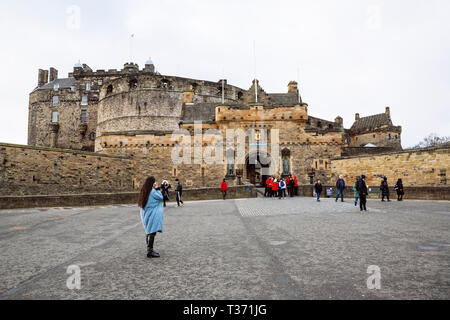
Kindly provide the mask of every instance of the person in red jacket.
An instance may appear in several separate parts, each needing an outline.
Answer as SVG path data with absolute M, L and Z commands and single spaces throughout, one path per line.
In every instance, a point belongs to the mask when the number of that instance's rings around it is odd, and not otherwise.
M 221 182 L 220 190 L 221 189 L 223 197 L 223 200 L 226 200 L 227 193 L 228 189 L 228 185 L 227 184 L 226 179 L 222 179 L 224 180 Z
M 295 196 L 298 196 L 298 189 L 299 185 L 298 183 L 297 176 L 294 176 L 294 190 Z
M 278 195 L 278 190 L 279 184 L 277 180 L 278 179 L 274 179 L 272 185 L 272 195 L 275 199 Z
M 269 177 L 266 181 L 265 195 L 263 196 L 267 197 L 271 197 L 272 185 L 272 181 L 273 183 L 272 177 L 269 176 Z

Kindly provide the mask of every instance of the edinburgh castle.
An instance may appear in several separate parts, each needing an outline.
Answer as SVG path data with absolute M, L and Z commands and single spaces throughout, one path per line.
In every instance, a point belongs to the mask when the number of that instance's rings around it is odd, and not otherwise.
M 69 77 L 59 79 L 57 71 L 52 67 L 49 72 L 40 69 L 37 88 L 30 95 L 29 145 L 43 146 L 91 151 L 112 154 L 127 154 L 144 155 L 150 159 L 156 159 L 163 154 L 170 160 L 171 135 L 174 130 L 185 129 L 194 132 L 194 121 L 201 121 L 204 129 L 214 129 L 224 133 L 228 128 L 266 129 L 269 135 L 272 128 L 280 129 L 280 154 L 270 156 L 279 158 L 278 167 L 271 172 L 278 176 L 294 173 L 306 183 L 311 176 L 326 179 L 331 168 L 330 159 L 343 155 L 396 150 L 401 150 L 401 128 L 393 125 L 388 107 L 384 113 L 362 118 L 357 113 L 354 125 L 349 129 L 343 128 L 343 119 L 337 115 L 333 122 L 311 116 L 309 105 L 302 101 L 297 82 L 289 83 L 286 93 L 266 93 L 255 80 L 249 90 L 230 85 L 224 80 L 214 82 L 160 75 L 150 60 L 141 71 L 135 63 L 124 64 L 124 70 L 94 71 L 88 66 L 77 64 Z M 206 176 L 206 186 L 213 186 L 224 176 L 232 178 L 237 174 L 226 167 L 209 169 L 202 175 L 201 168 L 175 168 L 166 160 L 157 170 L 168 178 L 183 177 L 192 181 L 193 186 L 202 186 Z M 235 168 L 245 179 L 254 183 L 261 183 L 262 175 L 257 171 L 261 165 L 257 163 Z
M 231 186 L 244 185 L 263 185 L 268 174 L 283 177 L 292 174 L 297 176 L 301 185 L 310 185 L 318 178 L 328 185 L 333 185 L 335 177 L 342 172 L 349 181 L 361 174 L 367 174 L 369 184 L 376 185 L 381 177 L 387 176 L 391 181 L 400 177 L 410 186 L 447 186 L 448 147 L 437 150 L 403 150 L 401 143 L 402 127 L 394 125 L 389 107 L 381 107 L 382 113 L 371 115 L 356 114 L 353 126 L 344 129 L 343 120 L 337 113 L 335 120 L 313 117 L 314 108 L 303 101 L 299 84 L 292 80 L 284 93 L 267 93 L 257 79 L 253 80 L 248 89 L 233 86 L 225 80 L 207 81 L 163 75 L 156 71 L 155 65 L 150 59 L 141 70 L 137 64 L 127 62 L 122 70 L 93 70 L 86 64 L 77 63 L 67 78 L 59 78 L 57 69 L 39 70 L 36 88 L 31 92 L 29 101 L 28 146 L 0 144 L 0 187 L 4 196 L 137 192 L 145 175 L 154 175 L 159 180 L 165 179 L 173 181 L 178 177 L 187 188 L 216 188 L 222 179 L 226 178 Z M 177 130 L 193 136 L 187 142 L 194 151 L 197 146 L 202 154 L 219 154 L 223 162 L 211 163 L 194 161 L 173 163 L 174 150 L 181 141 L 173 138 Z M 226 137 L 228 130 L 240 130 L 246 132 L 243 163 L 234 161 L 234 154 L 241 146 L 237 140 L 227 141 L 222 149 L 214 148 L 218 136 Z M 263 159 L 254 151 L 266 147 L 267 159 Z M 429 167 L 426 163 L 430 159 L 436 159 L 435 166 Z M 396 168 L 387 170 L 388 163 L 387 159 Z M 200 129 L 201 140 L 194 138 Z M 272 145 L 276 136 L 277 148 Z M 210 139 L 208 132 L 216 132 Z

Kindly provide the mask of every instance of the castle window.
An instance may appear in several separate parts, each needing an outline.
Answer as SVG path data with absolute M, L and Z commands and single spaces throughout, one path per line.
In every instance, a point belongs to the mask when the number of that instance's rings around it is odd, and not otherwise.
M 93 131 L 91 134 L 90 132 L 89 138 L 91 141 L 95 141 L 96 137 L 96 135 Z M 105 148 L 107 146 L 105 142 Z
M 391 134 L 389 134 L 389 140 L 391 140 L 392 136 L 391 138 Z
M 58 123 L 59 119 L 58 115 L 58 111 L 53 111 L 52 114 L 52 123 Z
M 113 92 L 113 86 L 111 85 L 110 84 L 107 88 L 107 94 L 109 94 Z
M 91 83 L 89 82 L 87 83 L 86 84 L 86 91 L 91 91 Z
M 81 113 L 81 121 L 82 123 L 86 123 L 87 119 L 87 112 L 86 110 L 82 110 Z
M 319 120 L 319 122 L 317 122 L 317 127 L 321 129 L 322 128 L 322 124 Z
M 71 92 L 75 92 L 76 89 L 75 86 L 71 86 L 71 88 L 70 86 Z
M 373 134 L 373 138 L 376 138 L 376 136 L 377 135 Z
M 333 129 L 333 125 L 331 124 L 330 123 L 328 127 L 330 128 L 328 129 Z
M 59 83 L 55 83 L 53 89 L 55 90 L 53 91 L 58 91 L 60 87 Z
M 242 100 L 243 98 L 243 93 L 242 92 L 238 92 L 238 100 Z
M 53 105 L 54 107 L 59 106 L 59 96 L 54 96 L 53 99 Z
M 88 105 L 88 98 L 87 96 L 83 96 L 82 98 L 81 105 L 85 106 Z
M 168 88 L 170 83 L 167 79 L 162 80 L 162 84 L 161 82 L 163 88 Z
M 137 88 L 138 84 L 137 80 L 135 79 L 133 79 L 129 81 L 129 87 L 130 89 L 134 89 Z

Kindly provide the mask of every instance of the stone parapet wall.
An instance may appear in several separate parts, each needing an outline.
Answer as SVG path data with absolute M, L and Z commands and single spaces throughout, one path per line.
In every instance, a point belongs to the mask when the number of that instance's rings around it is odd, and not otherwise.
M 408 186 L 404 188 L 404 193 L 403 200 L 450 200 L 450 186 Z M 313 197 L 313 185 L 303 185 L 299 187 L 299 196 L 309 197 Z M 381 194 L 379 186 L 369 186 L 370 189 L 368 197 L 370 199 L 381 199 Z M 354 199 L 354 192 L 351 186 L 347 186 L 344 192 L 344 197 L 347 201 L 351 201 L 348 199 Z M 336 187 L 332 185 L 323 185 L 323 191 L 322 198 L 327 198 L 326 191 L 327 188 L 333 188 L 333 197 L 336 197 Z M 397 197 L 397 194 L 393 187 L 390 187 L 390 199 L 396 201 Z
M 24 196 L 0 196 L 0 209 L 38 208 L 61 207 L 75 207 L 124 204 L 135 204 L 138 211 L 137 204 L 139 192 L 119 192 L 117 193 L 100 193 L 84 194 L 62 195 L 46 195 Z M 199 188 L 197 189 L 187 189 L 183 191 L 183 201 L 206 200 L 215 200 L 222 199 L 222 194 L 219 188 Z M 257 196 L 254 186 L 239 186 L 229 188 L 227 199 L 253 198 Z M 175 196 L 175 192 L 170 192 L 171 203 L 176 202 Z
M 133 191 L 133 181 L 132 177 L 133 163 L 131 159 L 125 156 L 109 155 L 71 150 L 23 146 L 0 143 L 0 195 L 35 195 L 68 194 L 94 192 L 110 192 Z
M 366 175 L 368 186 L 379 186 L 383 177 L 386 176 L 390 185 L 395 185 L 397 179 L 401 178 L 405 187 L 410 186 L 443 186 L 447 185 L 450 168 L 450 146 L 438 148 L 414 149 L 391 153 L 369 156 L 337 158 L 332 160 L 332 179 L 335 180 L 341 173 L 347 181 L 355 181 L 357 176 Z

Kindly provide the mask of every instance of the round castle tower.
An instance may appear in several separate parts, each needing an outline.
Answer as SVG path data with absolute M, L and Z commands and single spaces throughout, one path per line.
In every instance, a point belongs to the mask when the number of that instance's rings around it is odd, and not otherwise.
M 162 75 L 157 72 L 150 59 L 146 64 L 144 70 L 139 70 L 138 64 L 126 63 L 119 77 L 110 78 L 105 80 L 100 91 L 98 107 L 98 116 L 95 151 L 103 151 L 102 138 L 117 135 L 125 135 L 132 136 L 146 134 L 162 135 L 170 133 L 179 128 L 183 106 L 195 107 L 197 103 L 222 103 L 222 81 L 214 82 Z M 236 102 L 242 89 L 228 85 L 225 80 L 225 103 Z

